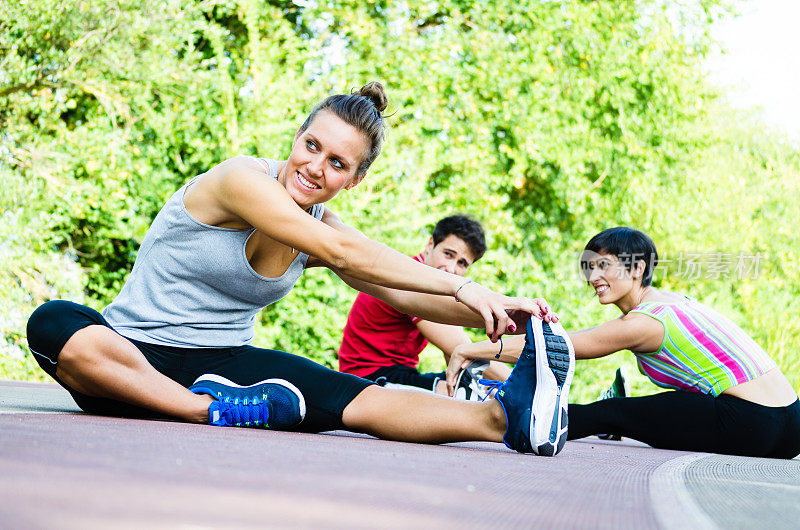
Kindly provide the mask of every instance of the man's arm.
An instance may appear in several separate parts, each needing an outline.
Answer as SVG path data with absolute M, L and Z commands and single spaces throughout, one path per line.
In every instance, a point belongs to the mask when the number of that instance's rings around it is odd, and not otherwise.
M 416 322 L 416 326 L 425 338 L 432 344 L 443 352 L 446 364 L 449 361 L 450 357 L 456 347 L 461 344 L 470 343 L 471 340 L 462 327 L 437 323 L 425 320 L 420 320 Z
M 577 331 L 567 332 L 574 347 L 576 359 L 591 359 L 603 357 L 624 350 L 636 352 L 653 352 L 659 350 L 664 339 L 665 330 L 662 323 L 648 316 L 636 313 L 631 313 L 597 326 Z M 448 387 L 451 389 L 459 369 L 472 360 L 495 358 L 502 361 L 516 363 L 526 342 L 524 336 L 515 336 L 502 339 L 503 346 L 501 356 L 495 357 L 501 352 L 498 344 L 487 341 L 479 342 L 457 347 L 451 355 L 447 371 Z
M 446 362 L 449 366 L 451 356 L 457 347 L 469 347 L 465 345 L 472 344 L 470 339 L 462 327 L 436 323 L 424 320 L 420 320 L 415 324 L 424 337 L 432 344 L 442 351 Z M 484 375 L 486 379 L 505 381 L 511 373 L 511 369 L 505 364 L 492 360 Z

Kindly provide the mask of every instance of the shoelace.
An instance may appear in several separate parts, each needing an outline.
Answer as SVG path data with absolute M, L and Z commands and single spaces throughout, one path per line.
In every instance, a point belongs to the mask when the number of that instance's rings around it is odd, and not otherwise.
M 246 397 L 242 402 L 237 398 L 232 400 L 227 396 L 221 401 L 226 407 L 221 413 L 229 423 L 236 426 L 247 425 L 267 425 L 269 417 L 269 410 L 265 401 L 259 401 L 256 397 L 249 401 Z
M 493 392 L 496 392 L 505 383 L 500 381 L 495 380 L 483 379 L 479 379 L 478 383 L 489 388 L 486 395 L 482 400 L 483 402 L 491 396 Z

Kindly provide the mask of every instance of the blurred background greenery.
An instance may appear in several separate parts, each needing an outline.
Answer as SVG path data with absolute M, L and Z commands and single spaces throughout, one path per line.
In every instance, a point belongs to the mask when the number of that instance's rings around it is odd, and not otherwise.
M 614 308 L 601 308 L 579 276 L 575 257 L 590 236 L 606 227 L 629 224 L 651 234 L 666 262 L 656 273 L 655 287 L 684 291 L 735 319 L 775 358 L 796 388 L 800 388 L 800 282 L 798 278 L 800 199 L 800 149 L 746 113 L 728 106 L 701 66 L 714 46 L 709 29 L 736 6 L 723 1 L 535 1 L 239 0 L 0 1 L 0 378 L 44 380 L 26 346 L 25 321 L 34 308 L 50 298 L 65 298 L 100 309 L 114 298 L 134 262 L 139 242 L 163 202 L 182 183 L 228 157 L 245 154 L 281 159 L 289 153 L 293 133 L 317 100 L 377 79 L 387 86 L 391 127 L 383 152 L 362 184 L 334 200 L 330 208 L 369 236 L 410 254 L 420 251 L 435 220 L 450 212 L 468 212 L 485 222 L 491 249 L 470 274 L 486 285 L 511 294 L 547 297 L 570 329 L 594 325 L 616 316 Z M 289 296 L 260 314 L 255 344 L 300 353 L 334 368 L 339 339 L 354 292 L 324 270 L 307 272 Z M 618 363 L 635 367 L 631 353 L 578 365 L 574 398 L 590 400 L 608 384 Z M 652 393 L 656 388 L 635 375 L 634 393 Z M 429 351 L 422 360 L 426 368 L 441 368 L 441 359 Z

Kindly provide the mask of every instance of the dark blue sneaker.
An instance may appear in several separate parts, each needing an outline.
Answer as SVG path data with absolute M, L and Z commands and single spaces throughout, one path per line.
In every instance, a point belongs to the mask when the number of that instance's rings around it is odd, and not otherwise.
M 510 377 L 498 390 L 496 398 L 504 408 L 508 426 L 503 441 L 509 447 L 519 452 L 553 456 L 561 450 L 566 442 L 568 418 L 567 413 L 568 393 L 574 370 L 574 351 L 568 337 L 560 324 L 549 324 L 532 317 L 527 325 L 525 346 Z
M 207 394 L 217 399 L 209 407 L 209 424 L 219 426 L 247 426 L 274 429 L 288 429 L 300 423 L 304 419 L 306 408 L 303 396 L 295 386 L 282 379 L 269 379 L 247 386 L 241 386 L 221 376 L 213 374 L 206 374 L 199 377 L 189 389 L 196 394 Z

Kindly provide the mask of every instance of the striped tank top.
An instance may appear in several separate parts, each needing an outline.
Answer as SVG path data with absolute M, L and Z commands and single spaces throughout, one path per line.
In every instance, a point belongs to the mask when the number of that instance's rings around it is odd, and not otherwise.
M 754 379 L 776 367 L 776 363 L 738 326 L 722 315 L 692 299 L 688 299 L 684 302 L 673 303 L 657 302 L 643 302 L 630 311 L 645 314 L 664 324 L 665 334 L 661 348 L 656 352 L 644 354 L 635 353 L 640 371 L 659 387 L 710 394 L 717 396 L 729 388 Z

